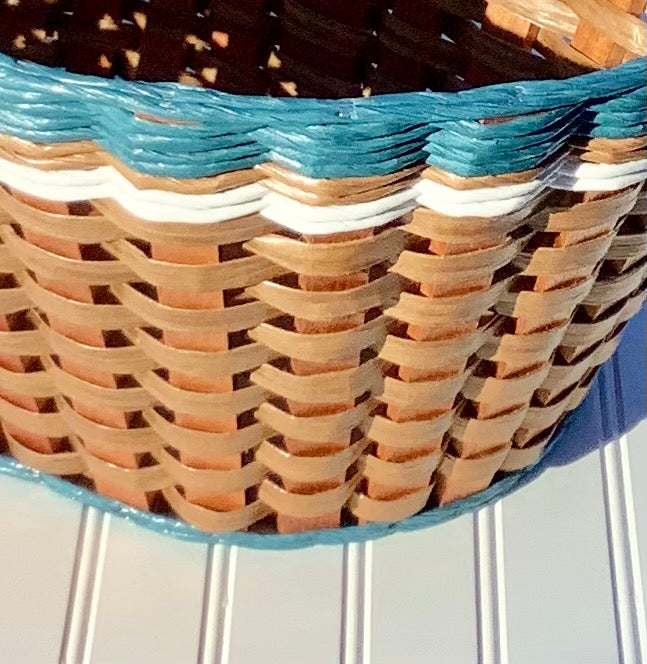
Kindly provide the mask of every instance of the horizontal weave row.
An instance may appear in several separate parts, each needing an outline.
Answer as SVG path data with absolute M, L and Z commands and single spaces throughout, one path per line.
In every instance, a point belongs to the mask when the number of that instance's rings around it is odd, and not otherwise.
M 200 225 L 222 222 L 258 213 L 282 227 L 296 232 L 317 235 L 374 228 L 396 220 L 420 205 L 451 217 L 479 216 L 486 219 L 513 214 L 539 200 L 551 190 L 602 192 L 621 189 L 644 180 L 647 175 L 647 137 L 617 140 L 597 139 L 547 167 L 509 175 L 471 179 L 472 188 L 461 188 L 461 179 L 434 168 L 412 168 L 386 176 L 345 180 L 317 180 L 303 178 L 273 163 L 208 179 L 171 180 L 140 175 L 129 169 L 91 142 L 49 145 L 47 149 L 4 136 L 0 141 L 0 183 L 37 197 L 69 202 L 99 198 L 111 198 L 128 213 L 150 222 L 181 222 Z

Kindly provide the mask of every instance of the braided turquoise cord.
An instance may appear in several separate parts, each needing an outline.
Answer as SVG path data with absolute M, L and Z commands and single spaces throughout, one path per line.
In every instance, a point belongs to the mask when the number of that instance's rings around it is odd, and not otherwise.
M 594 72 L 565 80 L 499 84 L 455 93 L 420 92 L 341 100 L 290 99 L 233 95 L 169 83 L 142 83 L 77 75 L 0 55 L 0 132 L 27 140 L 45 143 L 92 139 L 135 170 L 153 175 L 183 178 L 199 177 L 250 167 L 271 159 L 310 177 L 322 178 L 381 175 L 426 162 L 462 176 L 494 175 L 534 168 L 565 147 L 573 136 L 616 138 L 638 136 L 647 132 L 647 59 L 638 58 L 613 69 Z M 146 115 L 178 121 L 171 125 L 149 120 Z M 512 118 L 503 123 L 482 123 L 483 118 Z

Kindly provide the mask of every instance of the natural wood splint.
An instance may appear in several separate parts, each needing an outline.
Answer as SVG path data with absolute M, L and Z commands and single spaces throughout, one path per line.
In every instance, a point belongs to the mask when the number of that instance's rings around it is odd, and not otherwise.
M 625 323 L 644 302 L 647 256 L 644 189 L 635 186 L 603 194 L 547 193 L 515 213 L 495 218 L 451 217 L 424 208 L 378 229 L 314 236 L 286 231 L 256 215 L 218 223 L 149 222 L 134 216 L 110 199 L 65 204 L 49 202 L 1 187 L 0 268 L 0 418 L 9 452 L 25 464 L 47 472 L 91 480 L 98 491 L 144 509 L 167 510 L 205 530 L 277 529 L 282 532 L 404 518 L 487 487 L 499 472 L 510 472 L 535 462 L 566 413 L 583 400 L 597 368 L 616 348 Z M 269 188 L 310 204 L 344 204 L 376 200 L 411 184 L 417 173 L 317 182 L 269 164 L 261 170 Z M 214 178 L 209 188 L 200 180 L 177 183 L 147 177 L 139 184 L 149 189 L 170 185 L 187 192 L 210 193 L 257 180 L 258 172 Z M 496 178 L 458 178 L 429 167 L 423 176 L 461 190 L 526 182 L 537 176 L 531 172 Z M 600 155 L 644 149 L 641 141 L 591 143 L 586 148 Z M 2 143 L 17 162 L 39 157 L 35 147 Z
M 136 425 L 141 416 L 141 410 L 130 410 L 126 404 L 121 407 L 112 407 L 99 399 L 91 389 L 83 389 L 84 385 L 115 390 L 134 386 L 134 380 L 129 373 L 118 374 L 81 361 L 74 352 L 69 354 L 59 347 L 54 365 L 50 365 L 50 375 L 58 376 L 53 385 L 61 389 L 62 397 L 69 400 L 69 405 L 81 420 L 112 429 L 126 430 Z M 54 331 L 74 344 L 104 349 L 114 344 L 118 336 L 115 332 L 68 320 L 53 308 L 44 310 L 48 326 Z M 110 258 L 102 255 L 98 246 L 44 234 L 27 226 L 22 228 L 22 239 L 30 245 L 54 255 L 80 261 Z M 98 283 L 92 284 L 74 280 L 53 278 L 49 273 L 40 273 L 35 265 L 34 281 L 46 291 L 73 301 L 90 305 L 98 303 L 105 297 L 105 287 Z M 89 455 L 120 468 L 134 470 L 140 468 L 148 452 L 108 443 L 90 434 L 78 437 L 78 442 Z M 143 509 L 152 508 L 155 494 L 115 481 L 111 475 L 102 473 L 92 477 L 97 491 Z M 53 203 L 15 192 L 16 199 L 34 208 L 51 214 L 64 215 L 81 211 L 89 218 L 97 214 L 90 204 L 75 204 Z M 17 441 L 26 442 L 14 431 L 9 431 Z M 66 392 L 63 385 L 71 386 L 71 392 Z M 51 401 L 58 394 L 54 390 Z M 82 381 L 76 385 L 74 379 Z
M 207 352 L 221 352 L 229 349 L 229 335 L 216 330 L 200 332 L 166 329 L 162 331 L 162 341 L 173 348 Z M 211 264 L 220 262 L 220 249 L 217 245 L 207 246 L 191 246 L 168 243 L 152 243 L 151 248 L 151 258 L 171 263 L 188 264 Z M 161 304 L 184 309 L 224 309 L 225 300 L 223 291 L 199 293 L 161 286 L 157 291 L 157 299 Z M 207 378 L 171 370 L 168 374 L 169 384 L 184 390 L 203 393 L 225 393 L 233 391 L 233 376 Z M 237 430 L 237 416 L 231 415 L 223 418 L 198 416 L 188 413 L 174 412 L 174 421 L 177 426 L 217 433 L 233 432 Z M 223 511 L 239 508 L 245 505 L 245 491 L 228 494 L 205 494 L 185 488 L 185 497 L 188 501 Z M 195 456 L 180 452 L 179 460 L 191 468 L 227 470 L 242 468 L 242 455 L 218 456 L 215 449 L 213 457 Z
M 579 23 L 572 41 L 572 47 L 591 58 L 598 66 L 609 67 L 618 65 L 631 56 L 627 49 L 615 41 L 613 32 L 609 31 L 608 27 L 600 21 L 600 16 L 594 23 L 586 14 L 586 3 L 582 3 Z M 638 17 L 645 9 L 645 0 L 610 0 L 606 3 L 608 15 L 619 21 L 625 13 Z M 614 7 L 618 8 L 622 12 L 613 12 Z
M 288 238 L 275 237 L 272 243 L 264 243 L 262 238 L 247 245 L 269 258 L 299 263 L 296 281 L 275 287 L 281 298 L 272 297 L 270 288 L 252 289 L 252 293 L 272 304 L 293 319 L 285 333 L 305 348 L 273 346 L 269 329 L 256 331 L 270 346 L 286 355 L 286 361 L 275 367 L 262 367 L 252 378 L 284 400 L 283 407 L 278 403 L 259 413 L 260 420 L 275 428 L 280 438 L 270 442 L 284 449 L 282 474 L 278 466 L 269 466 L 281 476 L 282 488 L 290 494 L 314 496 L 325 494 L 345 486 L 352 489 L 354 463 L 366 446 L 362 436 L 362 424 L 370 413 L 372 397 L 376 389 L 380 389 L 379 372 L 374 356 L 384 337 L 384 322 L 380 312 L 391 297 L 389 289 L 381 293 L 375 287 L 389 281 L 382 265 L 391 258 L 392 240 L 397 240 L 399 231 L 387 230 L 377 236 L 370 230 L 299 238 L 299 244 Z M 295 500 L 295 511 L 277 514 L 277 528 L 284 532 L 340 525 L 342 504 L 351 496 L 348 491 L 339 495 L 347 497 L 330 511 L 313 510 L 300 512 Z M 342 462 L 329 465 L 331 469 L 305 480 L 297 471 L 306 459 L 322 459 L 332 457 Z M 337 390 L 318 390 L 324 381 L 339 386 Z M 356 343 L 347 343 L 356 332 L 363 333 Z M 280 248 L 284 244 L 295 251 L 284 255 Z M 266 448 L 263 457 L 272 463 L 273 459 Z M 361 270 L 349 271 L 345 265 L 354 265 Z M 300 253 L 308 260 L 299 261 Z M 279 415 L 284 407 L 286 415 Z
M 611 223 L 614 227 L 612 242 L 602 257 L 605 261 L 589 266 L 596 280 L 575 298 L 576 307 L 568 318 L 569 322 L 561 339 L 551 366 L 542 383 L 537 386 L 524 419 L 514 436 L 513 458 L 506 467 L 517 468 L 524 457 L 515 451 L 529 447 L 533 450 L 527 458 L 535 458 L 562 417 L 580 402 L 585 392 L 578 391 L 578 386 L 588 387 L 597 367 L 606 360 L 617 346 L 620 332 L 626 320 L 639 310 L 645 298 L 644 280 L 647 270 L 643 265 L 646 252 L 641 243 L 624 254 L 624 239 L 632 230 L 644 228 L 644 219 L 623 215 L 640 205 L 637 189 L 633 187 L 622 192 L 607 195 L 585 196 L 583 202 L 550 216 L 546 228 L 559 234 L 553 245 L 569 246 L 567 237 L 574 227 L 580 230 L 572 247 L 580 247 L 587 244 L 587 237 L 604 237 Z M 614 264 L 621 269 L 616 272 L 612 258 L 629 254 L 632 263 Z M 605 296 L 605 286 L 611 279 L 620 285 Z M 631 266 L 636 266 L 628 280 L 622 279 L 623 267 L 631 274 Z M 595 304 L 600 305 L 597 310 L 586 309 Z M 620 223 L 612 223 L 620 217 Z
M 452 450 L 458 445 L 461 456 L 469 458 L 480 451 L 464 447 L 450 432 L 455 429 L 458 414 L 466 407 L 456 398 L 470 376 L 472 356 L 484 342 L 492 318 L 487 312 L 501 294 L 511 273 L 506 270 L 529 235 L 518 219 L 494 225 L 487 232 L 487 220 L 474 219 L 473 224 L 481 226 L 481 237 L 472 241 L 461 219 L 447 217 L 419 208 L 407 230 L 411 234 L 409 246 L 401 255 L 393 269 L 410 282 L 397 305 L 389 312 L 400 324 L 401 340 L 389 337 L 380 356 L 397 365 L 397 375 L 387 381 L 397 380 L 419 389 L 407 392 L 406 404 L 390 401 L 393 391 L 387 383 L 383 397 L 387 401 L 386 416 L 396 431 L 400 422 L 425 424 L 428 431 L 435 431 L 435 438 L 426 440 L 426 446 L 393 450 L 381 444 L 377 449 L 378 457 L 404 462 L 427 454 L 434 465 L 428 465 L 426 477 L 418 476 L 419 485 L 399 486 L 398 490 L 404 494 L 429 486 L 433 471 L 443 457 L 442 451 L 449 445 Z M 451 490 L 447 475 L 440 472 L 435 494 L 442 502 Z M 409 440 L 404 424 L 398 438 Z M 406 301 L 414 299 L 418 306 L 405 305 Z

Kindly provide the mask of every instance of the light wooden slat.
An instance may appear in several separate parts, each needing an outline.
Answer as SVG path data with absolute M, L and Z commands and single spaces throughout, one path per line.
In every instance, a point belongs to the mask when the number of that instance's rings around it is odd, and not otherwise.
M 0 629 L 0 660 L 14 664 L 32 664 L 58 661 L 59 654 L 66 616 L 66 609 L 74 562 L 81 510 L 79 505 L 56 495 L 44 488 L 15 479 L 0 477 Z
M 503 532 L 506 567 L 506 592 L 509 660 L 526 664 L 544 664 L 550 661 L 604 663 L 618 662 L 618 653 L 605 519 L 605 511 L 599 453 L 593 452 L 566 466 L 553 468 L 538 480 L 503 501 Z
M 177 541 L 172 538 L 155 534 L 120 519 L 113 518 L 110 523 L 92 641 L 91 664 L 114 664 L 118 662 L 154 662 L 158 664 L 177 664 L 181 662 L 195 662 L 198 654 L 207 550 L 207 546 Z
M 397 535 L 374 542 L 372 567 L 371 664 L 391 664 L 405 661 L 409 664 L 428 664 L 432 662 L 477 662 L 477 628 L 473 517 L 468 515 L 427 530 Z
M 229 640 L 223 646 L 228 655 L 227 664 L 251 664 L 257 662 L 273 662 L 285 664 L 330 664 L 340 661 L 342 613 L 343 547 L 329 546 L 293 551 L 259 551 L 244 549 L 238 549 L 230 630 L 225 630 L 224 638 Z

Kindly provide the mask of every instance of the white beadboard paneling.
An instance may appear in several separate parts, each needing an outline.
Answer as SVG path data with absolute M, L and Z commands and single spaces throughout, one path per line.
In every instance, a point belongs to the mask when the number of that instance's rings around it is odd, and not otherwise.
M 0 476 L 0 660 L 13 664 L 48 664 L 57 662 L 65 623 L 67 602 L 73 570 L 81 510 L 79 505 L 56 495 L 42 487 L 15 479 Z
M 613 600 L 614 578 L 618 594 L 633 578 L 642 609 L 620 617 L 622 651 L 645 658 L 647 577 L 647 421 L 625 437 L 566 466 L 553 468 L 524 489 L 481 512 L 423 531 L 396 535 L 373 543 L 289 551 L 260 551 L 178 542 L 70 502 L 41 487 L 4 477 L 0 478 L 0 659 L 15 664 L 138 664 L 143 661 L 158 664 L 255 664 L 262 661 L 289 664 L 384 664 L 447 662 L 454 664 L 544 664 L 548 662 L 617 664 L 619 660 Z M 626 508 L 610 509 L 624 496 Z M 59 660 L 63 637 L 67 659 Z M 624 597 L 618 606 L 636 607 Z M 605 512 L 605 477 L 609 504 Z M 610 550 L 617 564 L 610 566 Z
M 97 606 L 101 588 L 101 576 L 103 571 L 110 518 L 105 514 L 86 506 L 83 510 L 77 543 L 73 574 L 70 585 L 64 632 L 61 645 L 60 660 L 66 664 L 76 663 L 89 664 Z
M 229 660 L 229 650 L 231 643 L 232 605 L 233 590 L 237 571 L 237 548 L 223 545 L 209 546 L 203 599 L 200 641 L 198 656 L 198 664 L 226 664 Z
M 294 551 L 260 551 L 241 549 L 237 550 L 236 573 L 231 610 L 231 624 L 224 635 L 230 641 L 222 646 L 228 654 L 228 664 L 255 664 L 261 662 L 284 664 L 333 664 L 340 661 L 342 613 L 343 547 L 326 546 Z
M 589 664 L 615 664 L 618 660 L 618 653 L 606 527 L 604 499 L 599 454 L 594 451 L 568 466 L 552 468 L 535 482 L 503 500 L 503 530 L 505 561 L 508 645 L 510 662 L 528 664 L 545 664 L 549 662 L 585 662 Z
M 643 662 L 647 654 L 644 630 L 644 610 L 634 504 L 630 469 L 625 437 L 619 435 L 619 431 L 625 428 L 624 419 L 627 406 L 625 402 L 625 390 L 614 362 L 602 368 L 598 394 L 605 436 L 613 438 L 601 448 L 600 455 L 605 496 L 610 567 L 613 583 L 616 625 L 621 662 Z
M 631 469 L 631 485 L 636 527 L 636 543 L 638 550 L 638 571 L 642 579 L 642 596 L 643 612 L 638 621 L 638 626 L 642 640 L 642 648 L 646 650 L 647 633 L 647 625 L 645 625 L 645 614 L 647 614 L 647 419 L 626 436 L 621 442 Z M 647 660 L 647 651 L 642 654 Z
M 427 530 L 395 535 L 373 543 L 372 567 L 371 664 L 394 664 L 405 661 L 409 664 L 428 664 L 432 662 L 471 663 L 477 661 L 477 627 L 473 517 L 469 515 Z
M 141 662 L 154 662 L 158 664 L 177 664 L 196 661 L 199 648 L 203 593 L 207 555 L 207 545 L 192 544 L 155 534 L 117 518 L 110 521 L 93 633 L 91 637 L 91 664 L 135 664 Z
M 340 660 L 340 664 L 367 664 L 371 662 L 370 620 L 372 601 L 372 572 L 373 546 L 371 542 L 351 543 L 344 547 L 343 568 L 342 625 Z
M 476 572 L 476 594 L 478 618 L 478 648 L 479 664 L 509 664 L 507 645 L 507 619 L 505 591 L 505 566 L 503 544 L 502 503 L 498 501 L 474 513 Z

